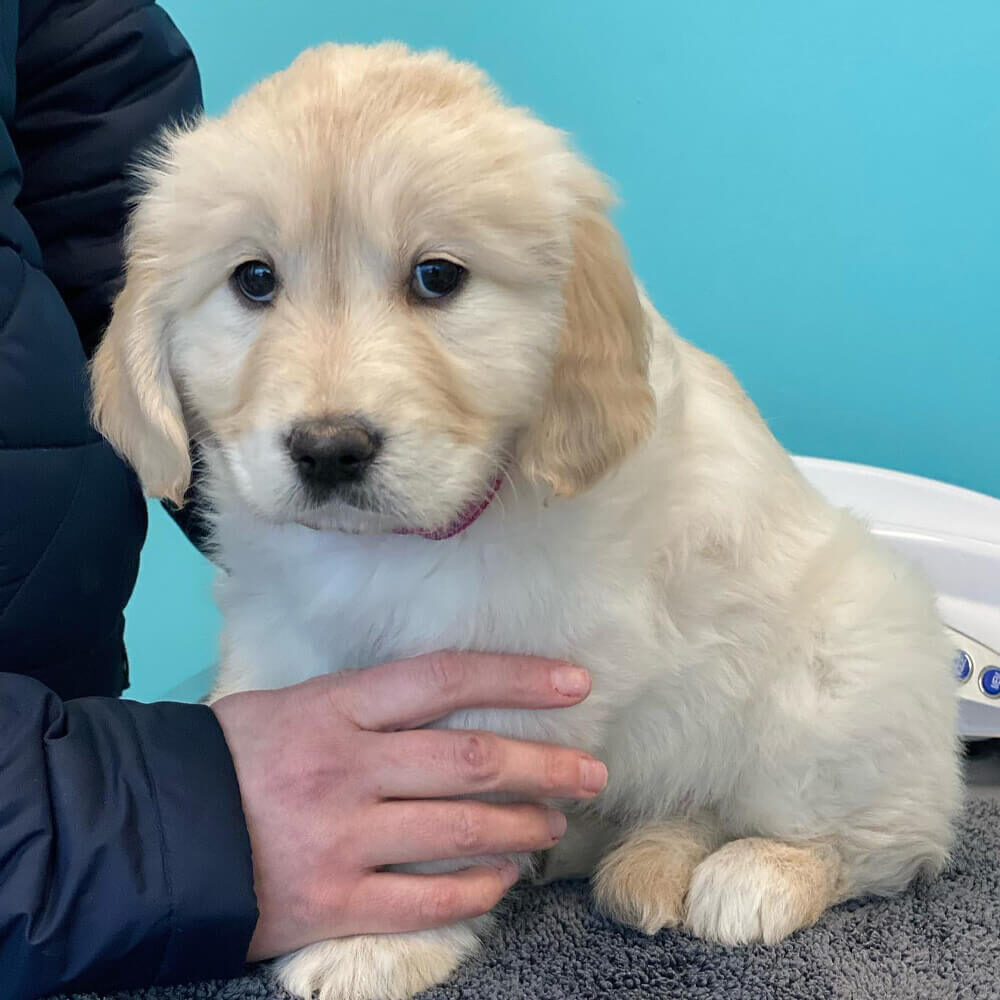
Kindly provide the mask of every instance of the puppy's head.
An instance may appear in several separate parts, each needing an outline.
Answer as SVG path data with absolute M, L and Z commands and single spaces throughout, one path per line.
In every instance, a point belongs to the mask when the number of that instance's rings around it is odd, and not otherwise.
M 135 467 L 148 494 L 181 502 L 190 478 L 189 437 L 203 440 L 213 469 L 256 513 L 268 519 L 350 530 L 433 529 L 447 524 L 485 492 L 497 473 L 516 461 L 528 477 L 565 496 L 584 490 L 640 443 L 652 424 L 654 404 L 646 376 L 648 344 L 644 315 L 620 240 L 606 216 L 610 195 L 599 177 L 568 151 L 559 133 L 502 103 L 477 70 L 437 54 L 415 55 L 398 46 L 328 47 L 313 50 L 239 100 L 224 117 L 172 133 L 142 169 L 145 184 L 128 232 L 126 282 L 93 368 L 97 425 Z

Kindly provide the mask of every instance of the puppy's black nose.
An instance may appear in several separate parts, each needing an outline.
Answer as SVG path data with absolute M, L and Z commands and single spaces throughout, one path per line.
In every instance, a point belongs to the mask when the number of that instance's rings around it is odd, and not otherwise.
M 378 452 L 380 445 L 378 435 L 360 419 L 353 417 L 307 420 L 295 426 L 288 438 L 288 449 L 301 481 L 311 492 L 320 497 L 328 495 L 336 487 L 344 483 L 355 483 L 362 479 Z

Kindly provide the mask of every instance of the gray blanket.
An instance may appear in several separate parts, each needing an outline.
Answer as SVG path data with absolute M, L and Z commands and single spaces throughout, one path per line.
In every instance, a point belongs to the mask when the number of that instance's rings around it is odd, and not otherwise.
M 966 809 L 952 864 L 941 878 L 915 886 L 900 899 L 853 901 L 825 914 L 817 925 L 776 946 L 727 949 L 707 945 L 681 932 L 663 932 L 651 939 L 603 919 L 592 907 L 585 882 L 519 888 L 511 895 L 501 927 L 477 961 L 464 968 L 453 980 L 422 995 L 421 1000 L 562 1000 L 566 998 L 613 998 L 619 1000 L 701 1000 L 724 998 L 747 1000 L 883 1000 L 996 1000 L 1000 995 L 1000 801 L 974 797 Z M 285 996 L 269 984 L 264 971 L 235 980 L 121 994 L 131 1000 L 282 1000 Z

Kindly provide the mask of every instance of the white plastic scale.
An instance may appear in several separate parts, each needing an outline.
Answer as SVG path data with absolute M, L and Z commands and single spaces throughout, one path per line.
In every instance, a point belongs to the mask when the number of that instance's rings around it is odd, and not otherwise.
M 939 612 L 956 642 L 955 675 L 958 686 L 960 734 L 969 739 L 1000 738 L 1000 500 L 932 480 L 873 467 L 823 459 L 795 457 L 803 473 L 832 504 L 848 508 L 864 519 L 872 530 L 924 570 L 937 592 Z

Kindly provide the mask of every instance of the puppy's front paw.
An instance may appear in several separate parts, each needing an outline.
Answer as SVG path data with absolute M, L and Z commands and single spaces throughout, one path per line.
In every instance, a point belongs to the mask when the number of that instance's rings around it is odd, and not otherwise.
M 404 1000 L 429 987 L 445 981 L 463 960 L 475 952 L 481 943 L 477 934 L 469 923 L 416 933 L 385 935 L 364 935 L 322 942 L 307 947 L 275 962 L 274 975 L 280 985 L 295 996 L 308 1000 L 315 995 L 320 1000 Z
M 745 838 L 728 843 L 705 859 L 694 871 L 686 903 L 687 913 L 685 924 L 695 936 L 727 945 L 738 945 L 756 942 L 774 944 L 798 929 L 811 925 L 834 900 L 840 865 L 838 857 L 832 849 L 818 845 L 797 845 L 761 838 Z
M 666 927 L 677 927 L 684 919 L 684 900 L 695 868 L 709 853 L 713 844 L 712 833 L 707 827 L 684 820 L 644 826 L 630 834 L 625 841 L 602 860 L 594 876 L 593 889 L 596 903 L 601 910 L 613 919 L 651 935 Z

